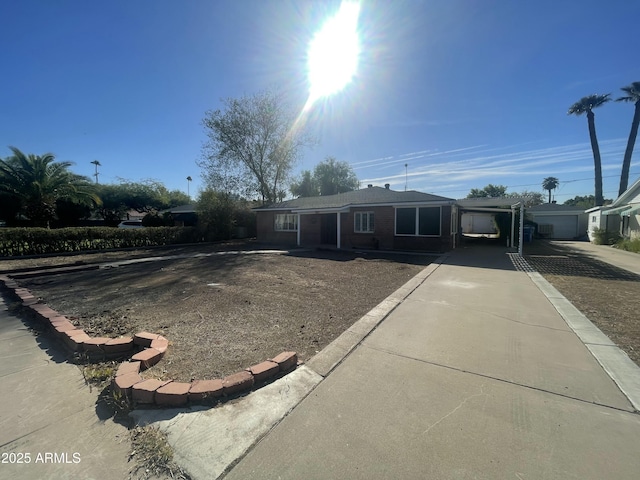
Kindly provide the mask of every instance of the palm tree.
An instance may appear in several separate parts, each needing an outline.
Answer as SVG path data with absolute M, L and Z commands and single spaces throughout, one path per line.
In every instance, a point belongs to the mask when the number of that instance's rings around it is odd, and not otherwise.
M 100 198 L 94 193 L 93 185 L 88 178 L 73 173 L 68 170 L 73 162 L 56 162 L 53 154 L 48 153 L 40 156 L 31 154 L 26 155 L 15 147 L 10 147 L 14 155 L 4 160 L 0 159 L 0 192 L 17 200 L 20 205 L 20 212 L 27 216 L 35 224 L 41 226 L 48 226 L 50 221 L 55 217 L 56 204 L 58 200 L 69 200 L 79 204 L 87 205 L 100 204 Z
M 189 175 L 186 179 L 188 183 L 188 196 L 190 200 L 190 182 L 192 181 L 192 177 L 190 176 Z
M 619 196 L 627 190 L 631 160 L 640 121 L 640 82 L 634 82 L 630 85 L 620 89 L 628 95 L 617 99 L 615 101 L 635 102 L 635 111 L 627 144 L 624 156 L 621 175 L 619 191 Z
M 99 175 L 98 171 L 98 167 L 102 165 L 101 164 L 98 160 L 95 160 L 89 163 L 95 165 L 95 171 L 94 175 L 96 180 L 96 184 L 100 183 L 99 182 L 98 177 Z
M 543 189 L 548 190 L 549 194 L 549 199 L 548 203 L 551 203 L 551 191 L 557 188 L 559 184 L 559 180 L 555 177 L 548 177 L 543 180 L 542 185 Z
M 602 187 L 602 175 L 601 158 L 595 130 L 595 123 L 593 109 L 598 107 L 609 101 L 610 94 L 600 95 L 602 94 L 594 94 L 582 98 L 571 106 L 568 111 L 568 115 L 574 115 L 578 116 L 584 113 L 587 115 L 588 125 L 592 150 L 593 151 L 595 172 L 595 192 L 596 206 L 600 206 L 604 203 Z

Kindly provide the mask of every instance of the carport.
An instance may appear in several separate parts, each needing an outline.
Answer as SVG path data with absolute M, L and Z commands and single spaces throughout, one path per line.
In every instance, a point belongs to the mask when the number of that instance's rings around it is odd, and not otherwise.
M 517 234 L 519 239 L 518 246 L 518 253 L 522 254 L 524 235 L 524 207 L 527 197 L 502 197 L 498 198 L 491 197 L 487 198 L 470 198 L 455 200 L 458 207 L 458 224 L 460 224 L 462 213 L 480 212 L 491 213 L 510 213 L 511 225 L 507 246 L 514 248 L 515 244 L 515 238 Z M 515 221 L 517 209 L 520 211 L 520 219 L 519 224 L 516 229 Z

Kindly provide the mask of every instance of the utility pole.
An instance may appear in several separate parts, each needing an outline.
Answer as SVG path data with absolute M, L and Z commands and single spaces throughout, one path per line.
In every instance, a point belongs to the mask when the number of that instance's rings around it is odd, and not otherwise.
M 405 165 L 405 193 L 407 190 L 408 177 L 407 172 L 408 165 L 406 162 Z
M 101 166 L 101 163 L 97 160 L 95 160 L 89 163 L 96 165 L 95 166 L 95 171 L 94 175 L 96 180 L 96 184 L 100 183 L 99 182 L 98 176 L 99 176 L 98 170 L 98 166 Z

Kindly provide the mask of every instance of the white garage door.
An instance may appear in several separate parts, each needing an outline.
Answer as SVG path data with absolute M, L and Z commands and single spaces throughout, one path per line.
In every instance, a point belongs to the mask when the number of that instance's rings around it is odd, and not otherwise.
M 534 220 L 538 225 L 549 224 L 553 224 L 553 239 L 574 239 L 578 234 L 578 217 L 575 215 L 564 215 L 562 216 L 536 216 Z

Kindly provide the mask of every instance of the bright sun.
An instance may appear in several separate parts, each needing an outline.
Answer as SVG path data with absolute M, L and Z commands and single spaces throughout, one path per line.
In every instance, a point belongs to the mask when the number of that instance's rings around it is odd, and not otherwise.
M 336 93 L 349 83 L 356 73 L 360 51 L 360 45 L 357 27 L 360 7 L 359 2 L 343 1 L 338 11 L 334 16 L 327 20 L 320 31 L 316 33 L 310 44 L 308 54 L 308 74 L 310 85 L 310 92 L 309 103 L 313 103 L 320 98 Z

